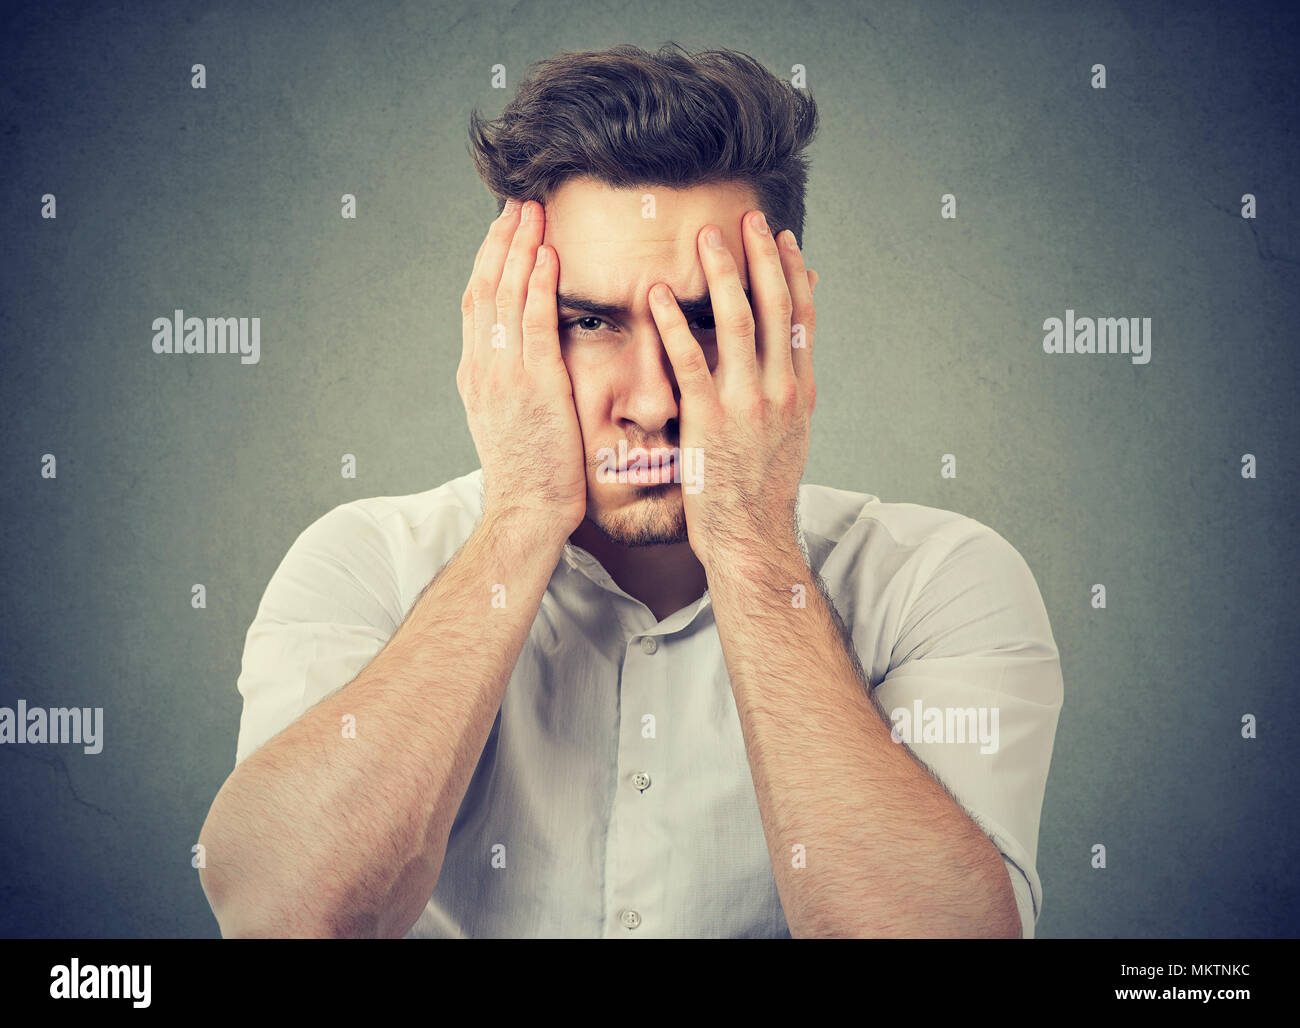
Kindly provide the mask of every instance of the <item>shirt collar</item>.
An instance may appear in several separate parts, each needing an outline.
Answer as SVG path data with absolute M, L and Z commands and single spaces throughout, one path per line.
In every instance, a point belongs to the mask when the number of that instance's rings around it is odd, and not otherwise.
M 625 592 L 612 578 L 601 563 L 590 553 L 566 540 L 562 553 L 563 563 L 573 571 L 583 576 L 600 589 L 611 592 L 631 603 L 640 603 Z M 639 633 L 645 635 L 667 635 L 685 628 L 704 612 L 711 609 L 711 597 L 707 589 L 703 595 L 651 628 Z

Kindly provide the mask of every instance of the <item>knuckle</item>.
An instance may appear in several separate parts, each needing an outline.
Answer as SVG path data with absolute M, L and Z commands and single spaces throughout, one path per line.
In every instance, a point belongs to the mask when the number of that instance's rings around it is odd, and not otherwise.
M 676 365 L 687 378 L 698 378 L 707 373 L 707 363 L 702 352 L 697 345 L 686 350 L 676 361 Z
M 476 307 L 493 299 L 495 295 L 495 288 L 482 276 L 476 276 L 471 279 L 469 289 L 473 302 Z
M 472 361 L 457 379 L 458 391 L 465 402 L 470 405 L 478 393 L 478 384 Z
M 542 315 L 533 312 L 529 312 L 524 315 L 521 325 L 524 338 L 529 341 L 546 339 L 556 332 L 557 326 L 555 322 Z
M 799 408 L 801 400 L 799 388 L 796 380 L 789 378 L 782 381 L 777 394 L 777 402 L 783 414 L 789 415 Z
M 771 413 L 772 405 L 770 398 L 760 391 L 748 393 L 743 403 L 743 409 L 747 415 L 747 419 L 753 422 L 762 422 L 768 420 Z
M 754 331 L 754 320 L 751 313 L 743 311 L 726 316 L 723 322 L 723 328 L 733 335 L 748 337 Z
M 522 261 L 518 248 L 513 245 L 502 267 L 502 283 L 518 280 L 520 274 Z
M 497 369 L 497 365 L 494 365 L 494 373 L 484 376 L 484 381 L 477 384 L 476 394 L 494 408 L 498 408 L 509 390 L 508 374 L 503 376 Z

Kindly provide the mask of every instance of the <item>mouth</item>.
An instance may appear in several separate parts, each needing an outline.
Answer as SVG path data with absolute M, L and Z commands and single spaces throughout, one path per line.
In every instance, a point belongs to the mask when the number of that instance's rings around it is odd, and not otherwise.
M 652 465 L 644 470 L 644 485 L 664 485 L 673 483 L 676 470 L 676 463 L 675 459 L 670 458 L 663 462 Z
M 641 488 L 674 484 L 677 465 L 676 458 L 669 458 L 644 465 L 632 464 L 616 469 L 617 476 L 620 481 L 632 486 Z

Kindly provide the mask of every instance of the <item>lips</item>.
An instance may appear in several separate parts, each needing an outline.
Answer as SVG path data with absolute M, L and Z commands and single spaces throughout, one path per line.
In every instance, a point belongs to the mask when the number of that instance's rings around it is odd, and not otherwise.
M 680 475 L 681 457 L 675 447 L 629 447 L 626 440 L 619 440 L 617 447 L 601 447 L 596 453 L 597 468 L 596 473 L 597 481 L 603 484 L 611 484 L 640 486 L 663 485 L 676 482 Z
M 644 477 L 642 481 L 636 484 L 667 484 L 674 481 L 676 462 L 671 458 L 665 462 L 651 465 L 644 472 L 638 473 L 638 478 Z
M 616 470 L 617 475 L 631 485 L 655 485 L 672 483 L 675 477 L 676 459 L 668 458 L 662 461 L 629 464 Z

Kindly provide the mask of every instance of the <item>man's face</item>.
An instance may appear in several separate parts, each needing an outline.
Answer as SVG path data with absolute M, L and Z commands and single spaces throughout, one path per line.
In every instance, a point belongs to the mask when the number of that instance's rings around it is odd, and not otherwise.
M 657 186 L 644 189 L 615 189 L 589 178 L 567 180 L 545 204 L 545 243 L 555 248 L 559 259 L 558 306 L 560 348 L 570 376 L 587 462 L 587 519 L 612 541 L 629 546 L 687 542 L 682 490 L 689 467 L 680 462 L 648 484 L 605 480 L 624 466 L 623 454 L 636 448 L 666 451 L 679 445 L 679 391 L 648 302 L 648 290 L 656 281 L 666 282 L 679 302 L 707 297 L 708 287 L 697 249 L 697 237 L 704 224 L 718 224 L 747 289 L 748 279 L 741 233 L 741 216 L 758 206 L 754 191 L 738 184 L 720 184 L 680 190 Z M 689 322 L 712 371 L 717 363 L 717 339 L 710 314 L 694 316 Z M 653 196 L 653 218 L 644 199 Z

